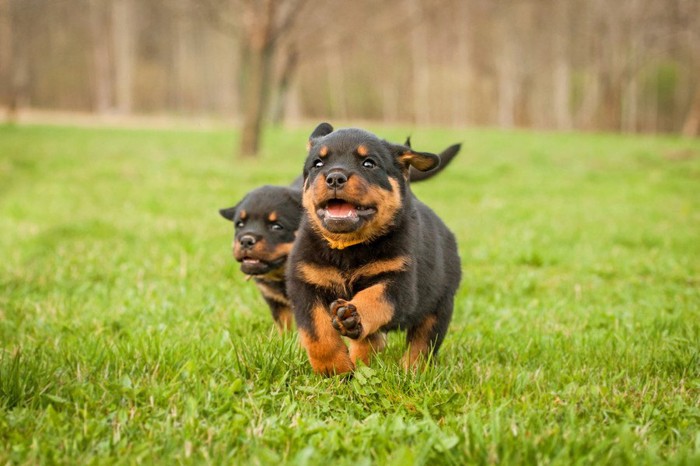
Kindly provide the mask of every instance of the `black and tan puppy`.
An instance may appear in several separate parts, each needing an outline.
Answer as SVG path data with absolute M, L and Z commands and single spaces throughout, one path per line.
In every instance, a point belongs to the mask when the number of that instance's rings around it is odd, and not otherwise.
M 351 128 L 336 131 L 324 122 L 311 135 L 309 152 L 304 168 L 303 200 L 304 216 L 291 253 L 287 276 L 287 288 L 302 343 L 315 372 L 330 375 L 352 371 L 358 358 L 368 364 L 372 352 L 384 348 L 386 331 L 405 328 L 409 347 L 404 357 L 404 364 L 408 369 L 439 349 L 452 316 L 454 296 L 460 282 L 461 270 L 455 238 L 436 214 L 411 193 L 409 181 L 410 166 L 425 172 L 439 165 L 438 155 L 414 151 L 407 145 L 391 144 L 364 130 Z M 351 338 L 349 352 L 342 336 Z
M 269 306 L 274 320 L 280 331 L 292 329 L 293 319 L 285 285 L 285 267 L 302 215 L 301 195 L 302 178 L 298 178 L 290 187 L 276 186 L 264 186 L 251 191 L 237 204 L 219 211 L 222 216 L 234 223 L 233 256 L 240 264 L 241 271 L 254 279 L 255 283 Z M 428 172 L 411 171 L 410 178 L 421 180 L 428 179 L 442 170 L 459 153 L 460 145 L 456 144 L 447 148 L 440 154 L 441 162 L 440 166 Z
M 248 193 L 237 205 L 220 210 L 221 215 L 234 223 L 235 231 L 233 243 L 233 256 L 240 264 L 241 272 L 253 277 L 256 284 L 270 308 L 274 320 L 281 332 L 292 328 L 293 319 L 285 285 L 285 266 L 302 216 L 301 195 L 300 191 L 289 187 L 275 186 L 263 186 Z

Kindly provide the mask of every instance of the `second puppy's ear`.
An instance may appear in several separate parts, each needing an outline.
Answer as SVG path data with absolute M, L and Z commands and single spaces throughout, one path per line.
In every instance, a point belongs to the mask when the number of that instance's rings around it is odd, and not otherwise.
M 237 212 L 238 209 L 242 202 L 246 199 L 247 195 L 242 199 L 235 205 L 231 207 L 223 208 L 219 210 L 220 215 L 226 219 L 230 221 L 233 221 Z
M 234 207 L 223 208 L 219 210 L 220 215 L 226 219 L 232 222 L 235 216 L 237 206 L 232 206 Z

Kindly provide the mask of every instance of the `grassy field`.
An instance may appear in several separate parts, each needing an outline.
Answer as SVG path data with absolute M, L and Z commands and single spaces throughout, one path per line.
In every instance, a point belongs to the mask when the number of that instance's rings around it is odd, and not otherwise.
M 285 184 L 299 173 L 309 127 L 270 131 L 265 137 L 266 152 L 258 163 L 234 159 L 235 135 L 224 131 L 94 129 L 54 127 L 0 127 L 0 464 L 340 464 L 700 464 L 700 142 L 674 138 L 456 130 L 413 130 L 413 146 L 420 150 L 439 150 L 454 142 L 463 142 L 463 152 L 440 178 L 415 186 L 416 193 L 439 213 L 458 237 L 464 274 L 453 321 L 437 363 L 421 374 L 404 374 L 399 365 L 404 335 L 393 334 L 388 350 L 351 380 L 314 376 L 295 336 L 278 337 L 259 292 L 238 272 L 230 253 L 232 226 L 216 214 L 258 184 Z M 370 126 L 371 130 L 391 140 L 404 140 L 407 129 Z

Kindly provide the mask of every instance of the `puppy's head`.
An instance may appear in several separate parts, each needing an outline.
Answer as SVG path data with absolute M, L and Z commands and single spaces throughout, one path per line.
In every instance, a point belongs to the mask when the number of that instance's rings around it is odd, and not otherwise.
M 398 145 L 387 142 L 364 130 L 353 128 L 334 131 L 330 124 L 321 123 L 311 135 L 308 146 L 309 152 L 304 168 L 303 205 L 314 229 L 327 239 L 331 247 L 339 249 L 371 240 L 389 232 L 403 206 L 410 166 L 422 171 L 431 170 L 439 165 L 439 156 L 432 154 L 413 151 L 408 145 Z
M 235 230 L 233 244 L 233 256 L 241 265 L 241 272 L 250 275 L 281 278 L 284 271 L 284 267 L 295 237 L 295 233 L 299 226 L 301 215 L 301 193 L 290 188 L 275 186 L 264 186 L 249 192 L 237 205 L 219 210 L 223 217 L 233 222 Z

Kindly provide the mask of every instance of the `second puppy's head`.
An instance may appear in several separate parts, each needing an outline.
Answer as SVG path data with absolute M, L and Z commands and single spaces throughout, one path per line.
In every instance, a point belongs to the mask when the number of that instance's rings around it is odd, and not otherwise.
M 404 203 L 410 167 L 424 172 L 439 166 L 440 160 L 436 154 L 413 151 L 409 146 L 389 143 L 362 129 L 352 128 L 335 130 L 327 123 L 322 123 L 313 132 L 309 141 L 309 152 L 304 168 L 303 205 L 314 229 L 329 241 L 330 247 L 338 249 L 369 241 L 390 231 Z
M 233 244 L 233 256 L 241 265 L 241 270 L 244 274 L 282 279 L 285 264 L 295 238 L 295 233 L 299 226 L 301 216 L 300 193 L 290 188 L 275 186 L 263 186 L 248 193 L 237 205 L 219 210 L 221 215 L 234 223 L 235 230 Z

